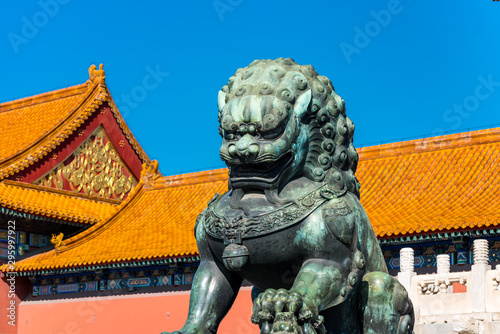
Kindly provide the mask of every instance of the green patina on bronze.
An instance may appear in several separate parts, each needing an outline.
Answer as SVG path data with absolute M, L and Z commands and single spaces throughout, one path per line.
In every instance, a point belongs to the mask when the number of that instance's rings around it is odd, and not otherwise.
M 369 220 L 359 201 L 359 184 L 355 176 L 358 157 L 353 142 L 354 125 L 346 115 L 344 101 L 335 92 L 330 80 L 317 74 L 313 67 L 297 65 L 291 58 L 273 60 L 256 60 L 247 67 L 239 69 L 219 93 L 218 101 L 220 126 L 219 131 L 223 139 L 219 154 L 229 168 L 229 192 L 215 197 L 197 219 L 195 233 L 201 260 L 192 288 L 188 320 L 183 328 L 175 333 L 216 333 L 219 324 L 231 306 L 244 278 L 254 285 L 253 297 L 254 301 L 252 321 L 260 326 L 262 333 L 411 333 L 413 326 L 413 308 L 407 294 L 399 282 L 390 276 Z

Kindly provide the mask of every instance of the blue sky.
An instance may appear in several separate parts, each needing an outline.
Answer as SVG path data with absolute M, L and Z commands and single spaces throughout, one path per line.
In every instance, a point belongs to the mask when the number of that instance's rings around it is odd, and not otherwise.
M 331 79 L 338 94 L 345 99 L 348 115 L 356 126 L 355 147 L 463 131 L 500 125 L 500 2 L 477 0 L 472 2 L 408 0 L 394 1 L 263 1 L 251 0 L 181 1 L 98 1 L 42 0 L 36 1 L 1 2 L 0 7 L 0 101 L 7 101 L 85 82 L 88 77 L 87 69 L 92 64 L 104 63 L 108 87 L 132 131 L 151 158 L 159 160 L 161 173 L 168 175 L 224 167 L 218 156 L 219 143 L 216 100 L 218 91 L 238 68 L 246 66 L 254 59 L 290 57 L 299 63 L 313 65 L 318 73 Z M 156 81 L 150 81 L 146 90 L 143 79 L 155 72 Z

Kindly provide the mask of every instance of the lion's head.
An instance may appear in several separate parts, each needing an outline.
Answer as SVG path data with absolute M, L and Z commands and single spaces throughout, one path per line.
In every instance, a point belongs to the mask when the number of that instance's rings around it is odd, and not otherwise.
M 354 175 L 357 165 L 358 157 L 352 142 L 354 130 L 354 125 L 346 115 L 344 101 L 335 91 L 330 80 L 323 76 L 319 76 L 311 65 L 301 66 L 289 58 L 279 58 L 275 60 L 255 60 L 247 67 L 238 69 L 219 93 L 218 101 L 220 126 L 219 131 L 223 139 L 220 151 L 221 159 L 226 162 L 230 170 L 230 187 L 234 189 L 243 188 L 278 189 L 293 178 L 304 176 L 313 181 L 324 182 L 329 170 L 333 168 L 342 172 L 349 191 L 359 196 L 359 184 Z

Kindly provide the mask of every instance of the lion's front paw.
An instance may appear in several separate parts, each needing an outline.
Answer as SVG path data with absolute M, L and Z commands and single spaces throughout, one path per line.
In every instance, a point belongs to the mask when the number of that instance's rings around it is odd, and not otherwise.
M 314 328 L 322 328 L 323 317 L 319 316 L 317 307 L 312 303 L 304 300 L 300 294 L 293 291 L 282 289 L 276 290 L 272 289 L 268 289 L 257 297 L 254 302 L 252 322 L 261 326 L 261 333 L 269 333 L 300 332 L 298 326 L 304 326 L 311 329 L 310 333 L 315 333 Z

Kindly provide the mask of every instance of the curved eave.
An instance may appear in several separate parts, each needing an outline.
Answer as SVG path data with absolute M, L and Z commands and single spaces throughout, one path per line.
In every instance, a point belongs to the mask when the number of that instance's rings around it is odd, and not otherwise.
M 119 218 L 121 213 L 138 198 L 143 189 L 143 182 L 141 181 L 132 191 L 129 195 L 118 207 L 114 212 L 84 231 L 70 238 L 63 241 L 63 245 L 56 249 L 30 257 L 16 263 L 14 268 L 6 264 L 0 267 L 0 272 L 18 272 L 38 270 L 48 270 L 60 268 L 65 268 L 80 267 L 88 265 L 93 265 L 106 263 L 100 260 L 81 262 L 77 259 L 68 263 L 58 263 L 51 265 L 44 264 L 43 259 L 46 258 L 57 258 L 58 254 L 68 251 L 90 241 L 111 227 Z
M 213 196 L 212 189 L 219 191 L 226 189 L 227 174 L 225 169 L 213 171 L 188 174 L 183 176 L 163 177 L 156 178 L 154 184 L 145 188 L 143 178 L 126 199 L 121 203 L 116 211 L 102 221 L 77 235 L 64 241 L 63 245 L 56 250 L 38 254 L 18 262 L 14 269 L 7 266 L 0 267 L 0 271 L 20 272 L 46 270 L 58 270 L 62 268 L 81 268 L 91 266 L 100 266 L 130 263 L 135 263 L 190 258 L 198 256 L 196 244 L 192 230 L 196 217 L 203 208 L 198 211 L 199 207 L 203 206 Z M 177 197 L 180 191 L 184 194 L 180 201 L 187 202 L 185 196 L 192 197 L 189 192 L 191 186 L 198 187 L 205 190 L 201 201 L 195 199 L 196 205 L 185 203 L 193 212 L 188 214 L 193 217 L 187 222 L 174 218 L 159 206 L 155 205 L 152 209 L 154 213 L 146 219 L 142 213 L 138 217 L 137 212 L 141 212 L 154 197 L 157 204 L 164 202 L 165 196 L 172 199 Z M 169 233 L 162 233 L 169 238 L 182 239 L 177 246 L 156 242 L 154 248 L 146 239 L 136 240 L 155 232 L 150 229 L 143 227 L 142 223 L 154 218 L 154 224 L 170 224 Z M 115 252 L 111 254 L 106 250 L 106 246 L 115 247 L 115 243 L 103 242 L 111 235 L 121 235 L 120 240 L 132 247 L 140 241 L 140 245 L 138 253 L 132 252 L 125 253 Z M 173 236 L 174 231 L 180 231 L 183 236 Z M 177 205 L 171 210 L 178 210 Z M 165 215 L 171 218 L 170 223 Z
M 10 270 L 7 264 L 0 268 L 0 278 L 4 272 L 5 273 L 14 274 L 19 276 L 23 276 L 55 274 L 58 274 L 87 271 L 94 271 L 100 269 L 109 269 L 132 268 L 155 265 L 159 266 L 163 265 L 183 263 L 191 263 L 200 261 L 199 255 L 196 253 L 175 257 L 175 256 L 163 258 L 159 257 L 137 260 L 137 259 L 126 261 L 114 261 L 110 262 L 82 264 L 74 266 L 62 266 L 58 267 L 52 266 L 35 269 L 23 270 Z
M 86 83 L 66 89 L 64 97 L 72 93 L 75 95 L 79 93 L 84 95 L 71 108 L 73 109 L 64 120 L 59 123 L 34 142 L 13 155 L 6 158 L 0 161 L 0 180 L 4 179 L 17 173 L 34 164 L 55 149 L 78 129 L 104 102 L 108 103 L 117 122 L 120 128 L 143 164 L 151 161 L 128 127 L 118 109 L 112 98 L 108 88 L 103 80 L 94 82 L 90 80 Z M 22 107 L 36 100 L 36 97 L 23 99 L 18 102 L 9 103 L 10 108 Z M 55 92 L 42 94 L 42 97 L 51 98 L 59 92 Z M 39 101 L 35 101 L 38 103 L 44 103 Z
M 104 84 L 99 84 L 89 83 L 87 90 L 81 99 L 75 105 L 72 112 L 62 121 L 36 141 L 30 145 L 24 148 L 16 154 L 0 161 L 0 180 L 15 174 L 32 165 L 52 151 L 82 125 L 89 117 L 94 112 L 106 101 L 109 95 L 107 90 Z M 82 88 L 84 84 L 76 87 Z

